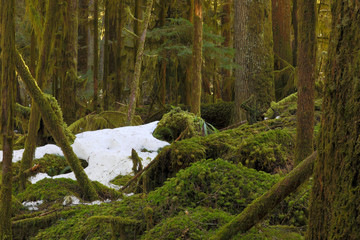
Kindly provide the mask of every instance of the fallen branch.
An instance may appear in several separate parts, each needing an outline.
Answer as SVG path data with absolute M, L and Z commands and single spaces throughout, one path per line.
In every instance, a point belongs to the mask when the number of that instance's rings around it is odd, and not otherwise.
M 294 192 L 301 185 L 312 175 L 315 161 L 317 156 L 317 150 L 304 160 L 294 169 L 269 190 L 260 197 L 256 199 L 250 204 L 238 215 L 230 222 L 222 227 L 210 240 L 225 240 L 230 239 L 238 233 L 244 233 L 250 229 L 259 222 L 275 207 L 290 194 Z

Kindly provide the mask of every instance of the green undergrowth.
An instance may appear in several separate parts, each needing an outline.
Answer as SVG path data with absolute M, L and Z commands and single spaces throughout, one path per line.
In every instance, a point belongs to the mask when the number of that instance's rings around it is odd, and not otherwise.
M 80 205 L 69 208 L 60 206 L 46 210 L 54 209 L 59 213 L 51 217 L 45 229 L 41 229 L 33 239 L 111 239 L 115 236 L 119 236 L 119 232 L 115 232 L 111 222 L 126 218 L 128 222 L 137 222 L 126 226 L 123 230 L 128 239 L 204 239 L 230 220 L 244 209 L 250 202 L 258 197 L 279 180 L 279 176 L 244 167 L 241 163 L 235 164 L 220 159 L 215 160 L 204 160 L 194 163 L 188 168 L 179 172 L 176 177 L 168 180 L 163 186 L 147 194 L 139 194 L 109 203 L 89 206 Z M 76 188 L 75 181 L 62 179 L 53 182 L 48 180 L 41 180 L 37 186 L 43 190 L 30 187 L 26 195 L 33 200 L 37 200 L 42 196 L 44 200 L 51 198 L 44 191 L 52 192 L 51 188 L 56 189 L 62 194 L 57 198 L 62 201 L 64 195 L 72 194 L 76 196 L 81 190 Z M 249 238 L 233 238 L 237 239 L 258 239 L 250 237 L 256 236 L 260 239 L 277 239 L 270 237 L 283 236 L 300 236 L 289 230 L 278 230 L 274 227 L 266 227 L 262 232 L 256 228 L 249 232 Z M 272 224 L 289 223 L 280 216 L 291 216 L 283 210 L 294 209 L 295 205 L 299 205 L 298 201 L 299 195 L 293 196 L 283 204 L 288 204 L 291 200 L 293 205 L 276 209 L 266 221 Z M 23 220 L 28 228 L 30 221 L 42 222 L 41 218 L 34 218 L 30 215 Z M 72 214 L 64 214 L 70 209 Z M 23 200 L 22 195 L 18 195 L 19 199 Z M 302 239 L 300 238 L 282 238 L 286 239 Z M 300 227 L 302 224 L 293 224 Z M 274 214 L 280 217 L 274 218 Z M 73 188 L 75 192 L 70 191 Z

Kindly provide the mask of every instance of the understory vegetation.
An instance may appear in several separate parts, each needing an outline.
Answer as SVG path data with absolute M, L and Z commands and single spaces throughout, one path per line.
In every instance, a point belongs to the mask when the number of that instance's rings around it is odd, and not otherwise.
M 62 178 L 44 179 L 34 184 L 30 184 L 22 193 L 14 183 L 13 210 L 13 229 L 14 239 L 123 239 L 205 239 L 213 235 L 217 229 L 230 221 L 249 204 L 268 190 L 293 168 L 293 157 L 296 120 L 296 93 L 278 103 L 273 103 L 266 114 L 266 120 L 260 121 L 252 125 L 246 123 L 238 127 L 221 130 L 213 126 L 225 128 L 230 124 L 224 124 L 223 119 L 229 117 L 231 110 L 223 109 L 229 112 L 229 116 L 216 115 L 220 107 L 231 109 L 232 105 L 220 102 L 218 106 L 208 106 L 207 121 L 179 108 L 171 108 L 162 118 L 153 134 L 157 138 L 165 140 L 172 143 L 161 150 L 151 166 L 147 169 L 123 191 L 111 189 L 93 181 L 96 191 L 104 203 L 91 204 L 82 200 L 81 191 L 76 181 Z M 307 209 L 312 181 L 310 180 L 296 192 L 285 199 L 266 219 L 246 233 L 237 235 L 232 239 L 304 239 L 303 234 L 306 229 L 308 213 Z M 54 176 L 71 171 L 63 156 L 46 155 L 42 158 L 34 161 L 36 168 L 32 174 L 41 172 Z M 103 126 L 92 122 L 101 119 L 110 119 L 111 113 L 105 113 L 85 119 L 81 119 L 69 128 L 75 133 Z M 117 176 L 112 183 L 123 186 L 134 176 Z M 23 202 L 42 201 L 34 208 L 24 207 Z M 318 123 L 321 107 L 317 100 L 315 117 Z M 13 165 L 15 177 L 19 169 L 19 162 Z M 83 167 L 87 166 L 86 161 L 82 161 Z

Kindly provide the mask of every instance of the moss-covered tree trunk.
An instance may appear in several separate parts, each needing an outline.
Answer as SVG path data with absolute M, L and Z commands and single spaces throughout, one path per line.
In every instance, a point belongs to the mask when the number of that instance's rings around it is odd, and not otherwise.
M 127 116 L 127 120 L 128 124 L 132 124 L 132 120 L 135 113 L 136 102 L 138 94 L 140 77 L 141 72 L 142 60 L 144 49 L 147 30 L 151 15 L 152 6 L 153 4 L 153 0 L 147 0 L 145 13 L 144 14 L 144 18 L 142 24 L 142 32 L 140 36 L 137 52 L 133 78 L 131 84 L 131 90 L 129 98 L 129 103 Z
M 123 0 L 118 0 L 117 3 L 116 7 L 117 11 L 116 10 L 117 15 L 116 22 L 116 39 L 115 54 L 116 52 L 115 59 L 115 63 L 116 67 L 115 72 L 115 79 L 113 94 L 115 98 L 115 101 L 120 102 L 123 94 L 124 82 L 124 80 L 122 76 L 122 58 L 121 58 L 124 46 L 124 43 L 122 35 L 122 30 L 124 26 L 125 22 L 125 9 Z
M 332 1 L 332 29 L 324 91 L 322 123 L 318 147 L 319 156 L 314 173 L 314 182 L 311 200 L 307 239 L 360 239 L 360 220 L 359 216 L 360 206 L 360 143 L 359 139 L 360 133 L 360 80 L 359 76 L 360 70 L 360 2 L 352 0 L 348 1 L 342 0 Z
M 298 42 L 298 19 L 297 15 L 298 9 L 298 0 L 292 0 L 292 7 L 293 5 L 292 12 L 292 22 L 294 37 L 292 44 L 293 65 L 295 68 L 297 65 L 297 60 Z
M 314 108 L 315 81 L 316 49 L 316 0 L 298 0 L 298 15 L 299 23 L 298 36 L 299 40 L 298 45 L 298 72 L 297 70 L 298 78 L 298 84 L 297 117 L 297 132 L 296 136 L 295 159 L 296 164 L 304 159 L 313 152 Z
M 202 90 L 201 85 L 202 87 L 202 57 L 203 25 L 203 19 L 202 4 L 201 0 L 194 0 L 194 23 L 193 44 L 192 67 L 192 73 L 191 106 L 191 112 L 200 116 L 201 94 Z
M 317 152 L 314 152 L 305 160 L 282 179 L 269 190 L 260 197 L 256 199 L 250 204 L 238 215 L 230 222 L 219 229 L 217 233 L 210 240 L 225 240 L 232 239 L 232 237 L 239 233 L 244 233 L 249 230 L 260 221 L 283 200 L 292 193 L 308 179 L 312 175 Z
M 60 95 L 59 102 L 64 114 L 64 121 L 68 124 L 73 123 L 76 119 L 76 94 L 77 72 L 77 48 L 78 26 L 78 5 L 77 0 L 67 0 L 63 4 L 64 8 L 62 12 L 63 14 L 61 17 L 63 21 L 62 22 L 63 35 L 62 42 L 62 69 L 63 73 L 60 85 Z
M 98 42 L 99 38 L 98 33 L 98 13 L 99 11 L 98 0 L 94 0 L 93 7 L 93 12 L 94 10 L 93 17 L 93 23 L 94 33 L 93 38 L 94 36 L 93 45 L 93 59 L 93 78 L 94 90 L 93 103 L 93 107 L 94 111 L 97 111 L 98 107 L 98 84 L 99 56 L 98 48 L 99 48 Z
M 1 38 L 2 59 L 1 72 L 1 111 L 0 115 L 1 121 L 1 133 L 3 148 L 2 173 L 2 183 L 0 193 L 0 239 L 12 239 L 11 221 L 12 195 L 12 162 L 14 131 L 14 104 L 15 80 L 16 82 L 15 73 L 15 0 L 2 0 L 1 3 Z
M 250 0 L 248 1 L 234 1 L 235 10 L 234 23 L 234 36 L 235 58 L 235 62 L 238 66 L 235 70 L 235 102 L 233 122 L 239 122 L 251 118 L 256 119 L 260 114 L 268 109 L 272 100 L 274 100 L 274 84 L 273 69 L 274 59 L 272 39 L 273 37 L 271 19 L 271 0 L 262 0 L 260 1 Z M 249 99 L 252 96 L 251 103 L 248 103 L 250 111 L 244 112 L 242 104 Z
M 192 92 L 192 62 L 190 59 L 186 64 L 186 70 L 185 87 L 185 92 L 184 96 L 185 96 L 184 102 L 186 106 L 190 107 L 191 106 Z M 187 19 L 192 23 L 194 23 L 194 1 L 192 0 L 188 0 L 189 9 Z
M 224 38 L 223 46 L 226 47 L 230 47 L 231 45 L 231 9 L 233 2 L 233 0 L 226 0 L 223 4 L 223 9 L 221 18 L 222 34 Z M 233 83 L 232 79 L 231 78 L 231 70 L 225 69 L 223 71 L 222 93 L 222 99 L 225 101 L 232 101 Z
M 49 66 L 51 53 L 51 47 L 56 39 L 54 39 L 56 28 L 56 20 L 58 5 L 58 0 L 50 0 L 47 7 L 44 26 L 42 36 L 42 41 L 40 45 L 39 54 L 39 58 L 37 62 L 36 75 L 38 85 L 42 90 L 45 86 L 47 81 L 47 69 L 52 67 Z M 35 154 L 36 145 L 37 141 L 38 131 L 40 124 L 40 113 L 38 108 L 34 101 L 32 101 L 30 118 L 28 126 L 28 134 L 27 138 L 25 142 L 24 150 L 21 163 L 19 175 L 19 184 L 21 190 L 25 189 L 27 180 L 24 172 L 32 166 L 32 162 Z
M 272 24 L 273 34 L 274 48 L 273 46 L 275 56 L 274 69 L 278 71 L 275 75 L 275 89 L 276 99 L 279 100 L 287 95 L 289 91 L 284 91 L 287 84 L 291 75 L 291 68 L 288 66 L 292 64 L 291 32 L 291 0 L 272 0 Z
M 78 18 L 78 51 L 78 65 L 77 65 L 79 73 L 84 74 L 86 74 L 88 70 L 88 66 L 89 42 L 88 34 L 90 26 L 88 18 L 89 18 L 89 0 L 78 0 L 79 5 Z
M 103 96 L 103 107 L 105 111 L 108 110 L 109 106 L 109 102 L 108 93 L 109 92 L 108 85 L 109 65 L 109 51 L 110 53 L 109 44 L 110 27 L 109 22 L 109 1 L 111 0 L 105 0 L 104 5 L 105 5 L 104 26 L 104 53 L 103 74 L 103 84 L 102 88 Z
M 26 85 L 28 92 L 35 102 L 39 109 L 39 110 L 47 128 L 55 140 L 57 144 L 62 150 L 67 161 L 75 175 L 79 186 L 82 190 L 84 198 L 90 200 L 94 200 L 98 198 L 97 194 L 94 187 L 87 176 L 83 169 L 79 160 L 75 154 L 66 136 L 64 127 L 61 123 L 61 119 L 59 119 L 51 105 L 49 101 L 42 92 L 36 83 L 24 61 L 21 56 L 19 52 L 16 51 L 15 58 L 17 71 Z

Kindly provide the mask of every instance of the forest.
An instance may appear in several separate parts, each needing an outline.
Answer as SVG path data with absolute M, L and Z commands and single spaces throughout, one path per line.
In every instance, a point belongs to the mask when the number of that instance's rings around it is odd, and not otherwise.
M 353 0 L 81 0 L 0 0 L 0 156 L 0 240 L 21 239 L 175 239 L 247 240 L 256 239 L 360 239 L 360 1 Z

